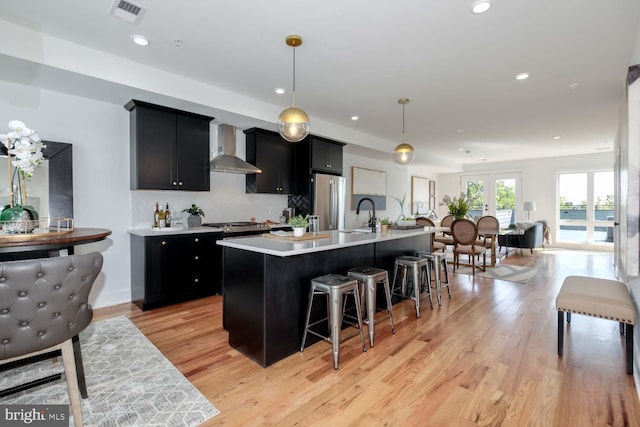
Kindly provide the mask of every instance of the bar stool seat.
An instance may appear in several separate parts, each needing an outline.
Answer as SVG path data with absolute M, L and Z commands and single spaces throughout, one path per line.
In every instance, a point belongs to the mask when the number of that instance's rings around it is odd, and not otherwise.
M 307 333 L 313 334 L 332 344 L 332 348 L 334 365 L 334 369 L 338 369 L 339 348 L 341 340 L 340 336 L 343 322 L 343 298 L 347 295 L 353 295 L 356 309 L 357 323 L 364 352 L 366 349 L 366 345 L 363 332 L 362 323 L 362 314 L 360 304 L 358 281 L 354 278 L 349 277 L 336 274 L 329 274 L 312 279 L 306 320 L 300 351 L 304 351 Z M 326 295 L 328 303 L 328 316 L 312 323 L 309 323 L 311 314 L 313 299 L 315 295 Z M 309 328 L 312 326 L 325 321 L 326 319 L 329 323 L 329 336 L 325 336 Z
M 372 348 L 374 344 L 375 316 L 377 310 L 376 301 L 377 285 L 383 282 L 387 306 L 387 310 L 391 325 L 393 334 L 395 334 L 395 326 L 393 318 L 391 296 L 387 270 L 369 267 L 359 267 L 348 270 L 348 276 L 357 279 L 359 283 L 362 283 L 364 287 L 364 302 L 367 314 L 367 321 L 370 344 Z M 364 306 L 361 302 L 361 308 Z
M 428 259 L 419 257 L 403 255 L 395 258 L 393 280 L 391 291 L 392 295 L 396 295 L 405 298 L 409 297 L 415 301 L 417 319 L 420 317 L 420 301 L 423 285 L 425 285 L 425 289 L 428 295 L 431 309 L 433 309 L 430 281 L 430 272 L 428 266 Z M 407 286 L 408 270 L 410 269 L 412 273 L 413 288 L 412 296 L 407 295 Z M 399 271 L 401 275 L 400 293 L 396 292 L 396 279 Z M 423 271 L 425 275 L 423 276 Z
M 418 257 L 426 258 L 429 262 L 430 268 L 433 268 L 434 273 L 433 276 L 436 287 L 436 293 L 438 304 L 440 307 L 442 298 L 441 293 L 442 285 L 445 284 L 448 292 L 449 299 L 451 299 L 451 294 L 449 285 L 448 272 L 446 253 L 442 252 L 427 252 L 421 251 L 417 253 Z M 441 270 L 440 265 L 444 271 L 445 281 L 441 281 L 440 270 Z

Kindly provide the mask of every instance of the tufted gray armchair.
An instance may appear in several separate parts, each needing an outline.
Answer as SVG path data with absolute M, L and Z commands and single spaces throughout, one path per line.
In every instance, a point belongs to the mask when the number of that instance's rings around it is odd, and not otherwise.
M 86 254 L 21 261 L 0 262 L 0 364 L 7 363 L 61 349 L 64 368 L 75 426 L 82 426 L 82 414 L 72 342 L 72 338 L 87 327 L 92 319 L 93 313 L 88 301 L 89 293 L 97 276 L 102 269 L 103 257 L 99 252 Z

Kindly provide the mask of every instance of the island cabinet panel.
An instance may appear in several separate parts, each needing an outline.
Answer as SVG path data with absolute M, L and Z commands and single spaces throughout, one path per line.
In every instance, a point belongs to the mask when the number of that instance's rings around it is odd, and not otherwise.
M 246 193 L 254 193 L 291 194 L 295 193 L 294 178 L 294 150 L 295 144 L 286 141 L 276 132 L 256 128 L 252 128 L 244 131 L 246 138 L 246 161 L 262 169 L 262 174 L 246 174 Z
M 205 191 L 210 190 L 209 145 L 209 123 L 213 118 L 134 100 L 124 106 L 130 113 L 130 186 L 132 190 L 140 189 L 163 190 Z
M 221 269 L 221 249 L 215 242 L 223 238 L 221 233 L 199 233 L 195 234 L 152 236 L 131 235 L 131 276 L 132 300 L 143 310 L 220 293 Z
M 246 251 L 228 247 L 224 247 L 224 323 L 229 332 L 229 344 L 264 367 L 268 366 L 300 350 L 309 295 L 311 279 L 325 274 L 336 273 L 345 275 L 351 267 L 371 265 L 374 261 L 374 244 L 370 244 L 286 257 L 282 257 Z M 326 317 L 326 298 L 315 298 L 311 322 Z M 320 339 L 313 335 L 307 335 L 307 347 Z M 319 332 L 326 334 L 327 328 L 323 325 Z

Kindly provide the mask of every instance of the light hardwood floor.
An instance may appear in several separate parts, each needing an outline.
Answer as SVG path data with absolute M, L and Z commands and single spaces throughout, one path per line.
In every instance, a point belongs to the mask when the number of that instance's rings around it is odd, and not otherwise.
M 227 346 L 227 333 L 221 327 L 221 297 L 217 296 L 145 312 L 127 304 L 95 310 L 94 320 L 121 315 L 128 316 L 162 353 L 222 412 L 205 425 L 258 426 L 272 425 L 393 426 L 464 426 L 468 425 L 515 426 L 640 426 L 640 405 L 633 379 L 625 370 L 624 343 L 616 322 L 575 315 L 565 337 L 564 358 L 557 357 L 555 297 L 564 278 L 571 274 L 613 278 L 611 253 L 549 250 L 511 254 L 500 262 L 538 267 L 538 274 L 527 285 L 460 274 L 452 275 L 452 300 L 444 296 L 442 307 L 422 309 L 422 318 L 416 319 L 412 300 L 394 306 L 397 333 L 392 335 L 385 313 L 378 313 L 375 346 L 362 353 L 357 336 L 342 343 L 339 370 L 332 369 L 330 345 L 322 341 L 265 369 Z

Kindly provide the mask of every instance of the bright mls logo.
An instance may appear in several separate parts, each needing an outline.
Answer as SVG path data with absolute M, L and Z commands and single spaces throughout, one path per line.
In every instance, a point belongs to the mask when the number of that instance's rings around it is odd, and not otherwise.
M 0 426 L 22 426 L 59 427 L 68 427 L 69 405 L 0 405 Z

